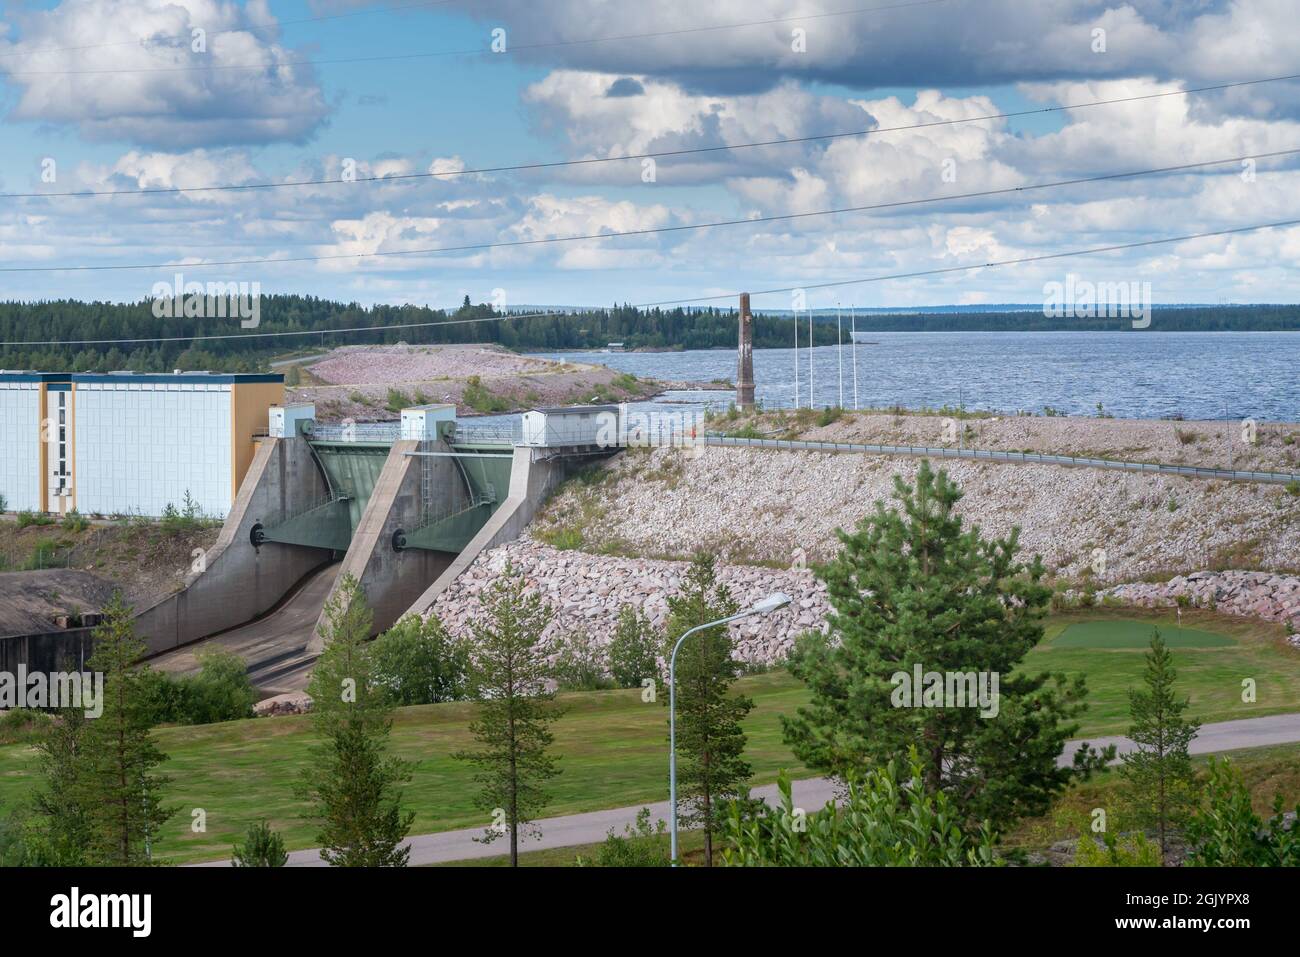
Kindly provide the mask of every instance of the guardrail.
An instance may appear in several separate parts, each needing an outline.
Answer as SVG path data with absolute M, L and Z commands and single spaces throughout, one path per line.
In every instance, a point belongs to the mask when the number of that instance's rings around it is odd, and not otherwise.
M 395 442 L 400 436 L 400 422 L 386 422 L 384 423 L 355 423 L 347 425 L 315 425 L 307 436 L 310 440 L 333 442 Z
M 1006 452 L 988 450 L 884 445 L 794 440 L 737 438 L 711 435 L 705 438 L 706 445 L 750 447 L 831 452 L 921 456 L 993 461 L 997 462 L 1046 464 L 1177 475 L 1199 478 L 1279 484 L 1300 482 L 1300 473 L 1263 472 L 1116 460 L 1040 453 Z
M 515 445 L 522 443 L 522 425 L 510 426 L 468 426 L 458 423 L 452 438 L 453 444 L 470 444 Z

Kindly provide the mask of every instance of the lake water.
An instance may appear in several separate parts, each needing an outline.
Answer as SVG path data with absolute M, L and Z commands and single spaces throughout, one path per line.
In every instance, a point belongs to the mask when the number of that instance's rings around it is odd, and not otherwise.
M 1096 415 L 1098 402 L 1115 417 L 1211 419 L 1218 418 L 1300 421 L 1300 333 L 1160 333 L 1134 332 L 992 332 L 860 333 L 856 349 L 857 397 L 859 407 L 937 408 L 946 405 L 1008 413 L 1054 409 L 1067 414 Z M 548 353 L 551 358 L 600 363 L 644 377 L 705 382 L 736 377 L 736 357 L 733 349 L 655 353 Z M 843 405 L 853 408 L 853 350 L 847 341 L 842 348 L 826 346 L 812 350 L 812 389 L 815 406 L 839 405 L 843 382 Z M 791 407 L 795 401 L 794 349 L 755 350 L 756 395 L 766 407 Z M 731 394 L 676 393 L 666 399 L 718 406 L 731 402 Z M 808 405 L 810 353 L 806 347 L 799 350 L 799 405 Z

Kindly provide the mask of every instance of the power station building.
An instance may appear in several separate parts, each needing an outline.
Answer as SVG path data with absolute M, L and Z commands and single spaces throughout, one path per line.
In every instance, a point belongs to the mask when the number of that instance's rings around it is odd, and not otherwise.
M 283 404 L 283 376 L 278 374 L 227 374 L 206 372 L 73 374 L 0 370 L 0 493 L 9 511 L 158 516 L 170 505 L 181 508 L 188 497 L 206 517 L 225 518 L 255 452 L 254 435 L 266 433 L 269 409 Z

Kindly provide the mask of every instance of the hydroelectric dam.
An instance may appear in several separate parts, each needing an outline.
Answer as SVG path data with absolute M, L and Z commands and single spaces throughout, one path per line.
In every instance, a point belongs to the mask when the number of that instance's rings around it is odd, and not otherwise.
M 618 405 L 532 410 L 515 426 L 477 426 L 456 420 L 454 406 L 435 405 L 403 409 L 398 422 L 318 425 L 311 406 L 275 407 L 215 545 L 197 561 L 181 590 L 136 615 L 136 629 L 156 667 L 169 671 L 191 671 L 204 647 L 220 646 L 244 656 L 254 681 L 265 694 L 301 689 L 323 645 L 324 608 L 346 574 L 357 578 L 373 611 L 376 635 L 408 612 L 421 613 L 484 550 L 517 538 L 550 492 L 579 466 L 617 450 L 596 441 L 595 422 L 603 416 L 622 416 Z

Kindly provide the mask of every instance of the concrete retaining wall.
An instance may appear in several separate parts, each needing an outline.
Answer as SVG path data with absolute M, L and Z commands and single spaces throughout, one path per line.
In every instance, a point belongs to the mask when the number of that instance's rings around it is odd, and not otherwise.
M 330 550 L 272 543 L 255 548 L 250 538 L 254 524 L 274 525 L 327 497 L 328 488 L 305 439 L 299 437 L 262 440 L 216 543 L 203 557 L 204 570 L 190 574 L 182 590 L 136 615 L 136 633 L 154 654 L 248 622 L 272 609 L 293 586 L 332 557 Z
M 0 672 L 16 674 L 20 664 L 30 673 L 42 672 L 47 674 L 62 671 L 80 671 L 92 653 L 94 628 L 84 627 L 26 635 L 13 635 L 0 638 Z
M 533 459 L 534 449 L 515 447 L 508 496 L 488 522 L 433 583 L 409 606 L 408 612 L 425 615 L 435 601 L 473 562 L 480 552 L 516 540 L 554 489 L 585 460 L 555 459 Z

